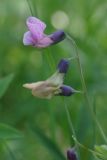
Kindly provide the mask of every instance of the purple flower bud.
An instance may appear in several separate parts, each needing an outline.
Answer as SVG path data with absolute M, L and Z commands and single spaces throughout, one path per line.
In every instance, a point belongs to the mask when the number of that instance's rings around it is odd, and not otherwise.
M 64 31 L 59 30 L 59 31 L 54 32 L 51 36 L 50 34 L 50 38 L 53 42 L 53 44 L 55 44 L 65 39 L 66 35 L 65 35 Z
M 74 149 L 69 149 L 67 152 L 67 159 L 70 160 L 77 160 L 77 155 Z
M 67 73 L 67 71 L 69 67 L 69 61 L 64 59 L 61 59 L 58 65 L 59 74 L 60 73 Z
M 61 96 L 70 96 L 75 93 L 75 91 L 72 87 L 65 85 L 63 85 L 60 87 L 61 91 L 59 94 Z

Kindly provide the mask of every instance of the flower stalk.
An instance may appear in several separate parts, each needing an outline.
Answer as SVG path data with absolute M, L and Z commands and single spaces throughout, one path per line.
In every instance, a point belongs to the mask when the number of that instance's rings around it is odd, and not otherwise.
M 67 34 L 67 38 L 71 43 L 75 50 L 75 52 L 77 59 L 76 57 L 77 61 L 79 70 L 80 74 L 80 75 L 82 86 L 84 92 L 84 96 L 87 103 L 88 107 L 90 110 L 92 117 L 96 124 L 100 132 L 102 137 L 107 144 L 107 138 L 98 120 L 91 106 L 90 100 L 89 99 L 86 85 L 84 77 L 82 68 L 80 60 L 77 46 L 75 42 L 70 35 Z
M 74 137 L 77 137 L 76 134 L 73 124 L 71 118 L 67 105 L 65 101 L 65 97 L 64 100 L 64 102 L 65 110 L 67 118 L 68 123 L 70 128 L 70 130 Z M 77 150 L 77 156 L 80 160 L 80 156 L 78 144 L 75 140 L 74 143 L 75 143 L 75 147 Z

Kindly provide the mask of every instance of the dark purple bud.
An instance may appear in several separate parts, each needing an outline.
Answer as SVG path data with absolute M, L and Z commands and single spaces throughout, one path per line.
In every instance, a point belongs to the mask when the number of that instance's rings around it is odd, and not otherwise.
M 64 59 L 61 59 L 58 65 L 59 74 L 60 73 L 67 73 L 67 71 L 69 67 L 69 61 Z
M 75 89 L 72 88 L 72 87 L 65 85 L 63 85 L 60 87 L 61 91 L 59 94 L 59 95 L 64 96 L 70 96 L 75 93 Z
M 53 42 L 53 44 L 55 44 L 65 39 L 66 35 L 65 35 L 64 31 L 59 30 L 59 31 L 54 32 L 51 36 L 50 34 L 50 37 Z
M 67 152 L 67 160 L 78 160 L 77 157 L 77 153 L 76 155 L 75 149 L 69 149 Z

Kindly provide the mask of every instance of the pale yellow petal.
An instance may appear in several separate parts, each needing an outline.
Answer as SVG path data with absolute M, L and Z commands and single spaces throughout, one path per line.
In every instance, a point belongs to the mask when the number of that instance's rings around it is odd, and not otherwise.
M 28 89 L 32 89 L 37 87 L 41 85 L 41 83 L 42 85 L 44 81 L 39 81 L 41 82 L 29 83 L 25 84 L 22 86 Z
M 59 73 L 58 71 L 54 73 L 51 77 L 46 80 L 54 85 L 59 86 L 61 86 L 63 84 L 64 76 L 66 74 L 63 73 Z

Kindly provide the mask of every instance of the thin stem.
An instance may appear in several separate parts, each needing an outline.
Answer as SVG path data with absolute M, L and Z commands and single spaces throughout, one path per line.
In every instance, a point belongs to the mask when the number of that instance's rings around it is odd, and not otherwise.
M 91 104 L 88 96 L 87 87 L 86 86 L 84 77 L 81 64 L 80 60 L 77 46 L 75 42 L 70 35 L 67 35 L 68 40 L 70 41 L 73 46 L 74 47 L 77 58 L 78 67 L 79 69 L 80 75 L 82 86 L 84 92 L 84 96 L 86 100 L 88 106 L 92 115 L 93 119 L 95 122 L 100 132 L 102 137 L 107 144 L 107 138 L 98 120 L 91 106 Z
M 78 146 L 89 152 L 90 152 L 94 155 L 102 155 L 100 153 L 92 150 L 93 149 L 88 148 L 79 142 L 76 138 L 77 137 L 72 136 L 74 141 L 78 144 Z
M 45 52 L 43 53 L 46 58 L 47 61 L 49 66 L 50 67 L 52 72 L 55 70 L 55 64 L 50 51 L 49 49 L 45 49 L 43 50 L 48 52 L 46 54 Z
M 56 141 L 55 126 L 55 121 L 56 123 L 54 114 L 53 109 L 53 108 L 49 106 L 48 106 L 50 118 L 50 126 L 51 136 L 54 142 L 55 141 Z
M 27 3 L 30 10 L 32 17 L 34 15 L 33 12 L 31 5 L 29 0 L 26 0 Z
M 54 70 L 56 69 L 55 61 L 54 60 L 52 51 L 50 47 L 48 49 L 48 55 L 50 59 L 52 64 L 51 64 Z
M 77 59 L 77 56 L 74 57 L 71 57 L 66 59 L 70 61 L 71 60 Z
M 34 12 L 36 17 L 39 17 L 38 14 L 37 6 L 36 1 L 37 0 L 33 1 L 33 10 L 36 12 Z
M 96 144 L 96 126 L 94 121 L 93 124 L 93 145 Z M 94 97 L 93 102 L 93 111 L 96 117 L 97 113 L 96 115 L 96 95 L 94 95 L 93 99 Z
M 55 121 L 54 114 L 52 108 L 53 107 L 49 107 L 50 121 L 50 129 L 52 137 L 52 139 L 56 140 L 55 139 L 55 128 L 54 130 L 55 126 Z M 48 53 L 44 55 L 46 55 L 46 58 L 51 69 L 52 71 L 54 66 L 55 68 L 54 62 L 52 58 L 52 56 L 49 52 L 49 48 L 48 51 Z M 28 0 L 26 0 L 28 4 L 29 8 L 31 12 L 32 17 L 33 15 L 33 13 L 30 1 Z M 38 15 L 36 6 L 36 2 L 35 4 L 35 13 L 37 17 Z M 52 61 L 52 62 L 51 63 L 51 61 Z
M 64 104 L 67 117 L 68 122 L 70 129 L 70 130 L 74 137 L 76 137 L 76 133 L 73 125 L 69 111 L 66 103 L 65 102 L 65 97 L 64 99 Z M 79 159 L 80 159 L 80 155 L 78 145 L 76 141 L 73 142 L 75 142 L 75 146 L 77 150 Z

